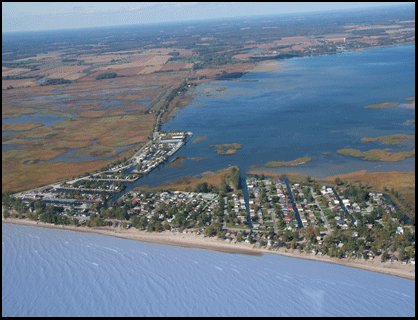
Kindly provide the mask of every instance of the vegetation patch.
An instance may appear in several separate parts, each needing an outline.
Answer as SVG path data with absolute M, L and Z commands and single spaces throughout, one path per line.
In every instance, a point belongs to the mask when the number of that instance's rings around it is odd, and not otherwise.
M 72 81 L 61 78 L 55 78 L 53 79 L 48 79 L 43 83 L 39 86 L 57 85 L 62 84 L 68 84 Z
M 331 152 L 325 152 L 322 154 L 327 155 L 331 155 Z
M 202 140 L 206 140 L 207 138 L 207 136 L 200 136 L 196 138 L 193 142 L 193 143 L 197 143 Z
M 2 131 L 26 131 L 31 130 L 44 125 L 41 123 L 27 122 L 29 123 L 10 123 L 6 124 L 2 123 Z
M 206 157 L 192 157 L 194 158 L 189 158 L 192 160 L 198 162 L 202 160 L 204 160 L 208 158 Z
M 117 77 L 117 73 L 113 72 L 114 73 L 106 73 L 100 74 L 96 76 L 96 80 L 106 79 L 115 78 Z
M 415 97 L 407 97 L 409 98 L 405 98 L 405 100 L 410 101 L 415 101 Z
M 400 104 L 398 103 L 382 103 L 378 104 L 370 105 L 363 107 L 366 109 L 378 109 L 390 107 L 394 106 L 398 106 Z
M 293 166 L 302 164 L 307 163 L 312 161 L 312 159 L 308 157 L 302 157 L 304 158 L 300 158 L 290 161 L 271 161 L 263 165 L 266 167 L 270 167 L 289 166 Z
M 241 182 L 240 169 L 236 166 L 231 166 L 231 167 L 214 172 L 207 172 L 201 175 L 190 177 L 183 177 L 171 182 L 167 182 L 158 187 L 153 188 L 149 188 L 145 186 L 140 186 L 134 189 L 137 190 L 146 190 L 152 192 L 157 192 L 163 188 L 166 190 L 192 191 L 201 192 L 214 192 L 216 193 L 223 189 L 231 189 L 236 190 L 241 189 Z M 206 191 L 201 190 L 206 188 Z
M 251 165 L 250 167 L 251 169 L 260 168 L 263 166 L 261 165 L 260 165 L 254 164 L 256 165 Z
M 238 149 L 242 148 L 242 144 L 237 143 L 234 143 L 230 144 L 214 145 L 210 146 L 210 148 L 215 147 L 217 148 L 216 151 L 218 154 L 223 155 L 227 155 L 234 154 L 236 153 Z
M 38 112 L 38 110 L 30 108 L 13 107 L 9 106 L 4 106 L 3 104 L 2 109 L 2 118 L 15 118 L 25 114 L 32 114 Z
M 382 141 L 384 144 L 389 145 L 397 145 L 401 144 L 407 139 L 415 139 L 415 135 L 399 134 L 394 134 L 396 135 L 381 136 L 374 138 L 363 138 L 362 137 L 361 142 L 373 142 Z
M 176 156 L 170 163 L 165 166 L 168 167 L 176 167 L 181 168 L 185 167 L 185 161 L 183 161 L 187 158 L 184 156 Z
M 415 155 L 415 149 L 411 151 L 406 151 L 394 153 L 387 152 L 391 149 L 382 150 L 378 149 L 374 149 L 369 151 L 364 152 L 354 149 L 341 149 L 336 152 L 343 155 L 347 155 L 357 157 L 363 157 L 363 160 L 374 161 L 381 161 L 394 162 L 403 160 L 406 158 L 411 157 Z

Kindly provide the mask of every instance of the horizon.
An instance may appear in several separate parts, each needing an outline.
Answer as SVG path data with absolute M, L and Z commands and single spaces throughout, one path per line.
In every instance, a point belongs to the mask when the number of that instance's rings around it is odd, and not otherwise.
M 394 2 L 384 3 L 369 2 L 363 3 L 326 3 L 322 2 L 310 3 L 178 3 L 140 3 L 136 6 L 132 3 L 118 3 L 100 3 L 100 7 L 96 7 L 97 3 L 31 3 L 18 3 L 2 2 L 2 34 L 13 34 L 31 32 L 76 30 L 111 27 L 146 26 L 174 23 L 200 22 L 227 19 L 249 19 L 300 14 L 309 14 L 373 9 L 414 5 L 416 3 L 406 2 L 398 3 Z

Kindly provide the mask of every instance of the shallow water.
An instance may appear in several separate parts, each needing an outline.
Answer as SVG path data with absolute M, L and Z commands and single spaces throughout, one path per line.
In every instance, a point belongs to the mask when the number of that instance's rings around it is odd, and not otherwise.
M 291 167 L 267 168 L 271 171 L 279 173 L 297 172 L 319 178 L 362 170 L 370 172 L 403 171 L 415 171 L 415 156 L 398 162 L 366 161 L 359 158 L 336 154 L 337 149 L 352 148 L 363 151 L 389 148 L 394 152 L 414 149 L 415 140 L 407 141 L 401 145 L 387 146 L 380 143 L 361 143 L 361 138 L 402 133 L 415 135 L 415 125 L 406 125 L 406 121 L 415 119 L 415 109 L 405 108 L 405 98 L 415 96 L 415 45 L 405 45 L 329 55 L 287 59 L 279 72 L 255 72 L 244 75 L 240 80 L 258 80 L 249 82 L 243 81 L 215 81 L 200 86 L 191 93 L 196 94 L 192 103 L 178 112 L 173 119 L 162 126 L 162 130 L 183 130 L 193 132 L 194 138 L 175 154 L 186 157 L 184 168 L 159 167 L 133 184 L 157 186 L 164 182 L 225 168 L 229 165 L 238 165 L 243 173 L 248 171 L 252 165 L 262 165 L 270 161 L 288 161 L 303 157 L 311 157 L 313 162 Z M 210 145 L 238 142 L 244 146 L 232 155 L 218 155 Z M 376 110 L 364 109 L 367 105 L 383 102 L 400 102 L 400 106 Z M 193 145 L 193 140 L 201 135 L 208 137 Z M 190 159 L 204 156 L 208 159 L 197 162 Z M 217 88 L 226 88 L 222 91 L 216 91 Z M 206 89 L 212 90 L 207 94 Z

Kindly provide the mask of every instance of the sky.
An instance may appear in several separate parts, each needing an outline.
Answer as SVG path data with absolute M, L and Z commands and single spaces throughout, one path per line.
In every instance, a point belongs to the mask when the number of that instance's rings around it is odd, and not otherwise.
M 404 4 L 399 2 L 298 2 L 287 3 L 283 2 L 2 2 L 2 33 L 10 32 L 33 31 L 67 29 L 109 26 L 157 23 L 181 21 L 268 15 L 273 14 L 280 14 L 299 13 L 373 7 Z

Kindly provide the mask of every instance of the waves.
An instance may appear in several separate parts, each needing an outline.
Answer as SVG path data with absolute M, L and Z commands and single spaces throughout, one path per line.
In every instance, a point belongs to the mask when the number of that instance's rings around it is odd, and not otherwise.
M 2 316 L 345 316 L 413 316 L 415 312 L 415 292 L 414 281 L 337 265 L 267 254 L 261 257 L 222 253 L 199 249 L 174 247 L 84 233 L 8 224 L 3 224 L 2 229 Z

